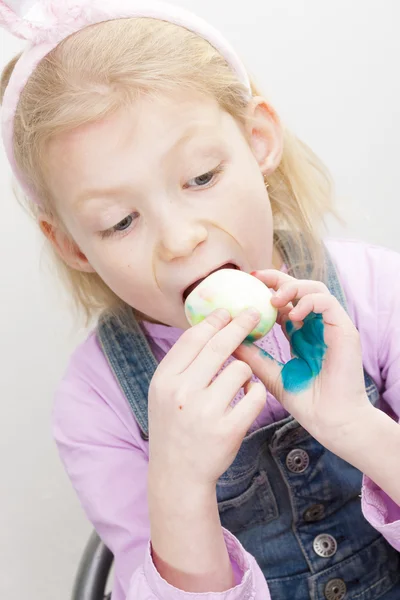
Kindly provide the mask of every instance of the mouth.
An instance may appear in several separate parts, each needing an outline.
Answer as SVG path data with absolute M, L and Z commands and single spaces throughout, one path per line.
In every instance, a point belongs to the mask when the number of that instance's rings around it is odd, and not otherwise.
M 240 270 L 240 269 L 236 264 L 232 263 L 226 263 L 221 266 L 211 271 L 204 277 L 197 280 L 191 284 L 184 290 L 182 294 L 183 302 L 185 302 L 190 293 L 207 277 L 213 273 L 220 270 L 225 269 L 229 269 Z

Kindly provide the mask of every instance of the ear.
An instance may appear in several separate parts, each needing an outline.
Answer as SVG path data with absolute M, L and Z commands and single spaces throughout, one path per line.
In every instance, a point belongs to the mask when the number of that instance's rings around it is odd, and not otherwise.
M 78 246 L 66 232 L 62 230 L 60 226 L 47 220 L 41 219 L 39 225 L 43 233 L 50 242 L 58 254 L 67 265 L 76 270 L 91 273 L 95 271 L 88 261 L 85 255 L 80 250 Z
M 279 165 L 282 157 L 283 149 L 283 130 L 277 114 L 264 98 L 258 96 L 253 98 L 249 104 L 246 123 L 247 135 L 254 155 L 260 167 L 261 172 L 266 176 L 270 175 Z

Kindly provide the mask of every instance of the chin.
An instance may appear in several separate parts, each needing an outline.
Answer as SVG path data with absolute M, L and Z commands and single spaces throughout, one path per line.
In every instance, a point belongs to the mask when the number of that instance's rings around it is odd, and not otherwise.
M 178 328 L 184 330 L 190 329 L 190 325 L 187 320 L 185 315 L 184 310 L 179 314 L 177 314 L 170 318 L 166 324 L 170 326 Z

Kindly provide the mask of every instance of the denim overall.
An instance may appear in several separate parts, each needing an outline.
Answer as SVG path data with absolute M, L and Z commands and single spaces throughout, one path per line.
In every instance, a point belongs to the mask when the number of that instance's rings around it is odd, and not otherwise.
M 307 433 L 291 416 L 246 435 L 233 463 L 217 482 L 217 495 L 221 524 L 237 537 L 248 552 L 254 556 L 268 583 L 272 600 L 400 600 L 400 555 L 362 516 L 360 496 L 362 476 L 359 471 L 327 450 Z M 157 364 L 142 330 L 129 309 L 123 322 L 106 314 L 99 322 L 98 334 L 103 350 L 139 425 L 143 439 L 148 439 L 148 388 Z M 310 257 L 304 244 L 301 254 L 288 233 L 281 231 L 274 238 L 292 275 L 299 278 L 308 278 L 311 271 Z M 324 282 L 345 308 L 345 299 L 333 264 L 326 249 Z M 379 400 L 379 391 L 368 374 L 364 373 L 366 388 L 370 401 L 376 405 Z

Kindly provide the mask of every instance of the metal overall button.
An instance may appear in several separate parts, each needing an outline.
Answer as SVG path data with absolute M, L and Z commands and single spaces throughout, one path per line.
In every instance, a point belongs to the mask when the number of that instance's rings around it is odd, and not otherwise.
M 299 449 L 295 449 L 290 451 L 286 458 L 286 465 L 289 471 L 293 473 L 302 473 L 306 470 L 309 465 L 310 459 L 309 461 L 309 456 L 305 450 Z
M 325 508 L 323 504 L 316 504 L 312 505 L 304 512 L 303 517 L 306 522 L 314 522 L 322 520 L 325 516 Z
M 336 553 L 337 549 L 337 543 L 334 537 L 328 534 L 320 534 L 314 539 L 313 544 L 313 548 L 315 553 L 319 556 L 324 558 L 328 558 L 332 556 Z
M 341 579 L 337 578 L 329 581 L 325 586 L 324 593 L 326 600 L 343 600 L 345 597 L 347 589 L 345 582 Z

